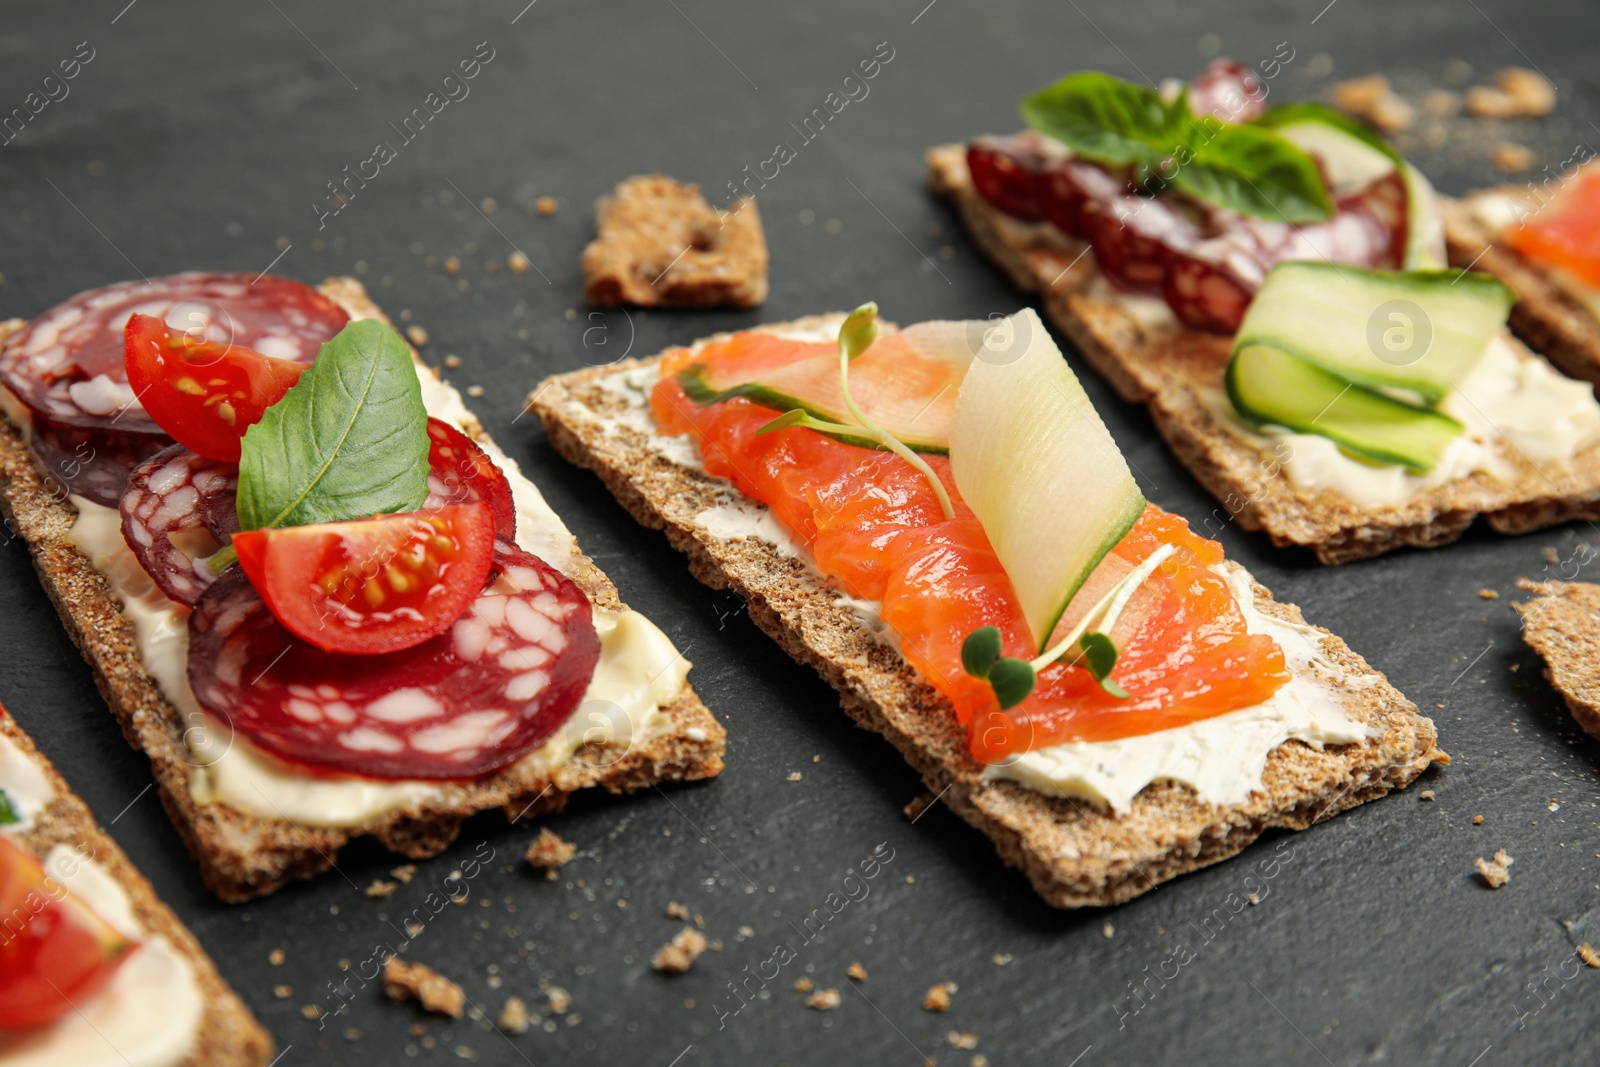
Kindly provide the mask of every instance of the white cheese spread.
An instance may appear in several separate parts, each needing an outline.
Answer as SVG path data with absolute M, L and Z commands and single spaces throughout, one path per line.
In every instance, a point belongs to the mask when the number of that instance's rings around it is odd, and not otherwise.
M 52 802 L 56 794 L 40 765 L 7 737 L 0 734 L 0 786 L 17 821 L 0 829 L 15 831 L 27 830 L 33 825 L 38 814 Z

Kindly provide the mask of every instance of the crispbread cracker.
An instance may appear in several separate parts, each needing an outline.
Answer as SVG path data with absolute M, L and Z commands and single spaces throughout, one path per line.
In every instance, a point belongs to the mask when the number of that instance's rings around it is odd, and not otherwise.
M 598 234 L 582 255 L 586 300 L 595 305 L 628 304 L 647 307 L 755 307 L 765 300 L 768 290 L 768 252 L 755 199 L 743 197 L 722 212 L 711 209 L 695 185 L 684 185 L 662 175 L 644 175 L 619 183 L 612 195 L 601 199 L 597 206 Z
M 43 770 L 55 794 L 50 804 L 37 815 L 35 824 L 17 836 L 23 845 L 41 859 L 56 844 L 89 847 L 89 856 L 120 884 L 129 898 L 134 915 L 149 936 L 162 935 L 192 966 L 205 1004 L 194 1053 L 177 1067 L 263 1067 L 273 1058 L 274 1042 L 223 978 L 196 938 L 160 899 L 115 842 L 99 828 L 87 807 L 9 715 L 0 714 L 0 732 Z
M 1324 657 L 1351 675 L 1371 675 L 1371 685 L 1347 689 L 1347 712 L 1379 733 L 1371 741 L 1317 750 L 1298 741 L 1281 745 L 1267 758 L 1263 789 L 1241 804 L 1218 807 L 1200 801 L 1189 788 L 1163 780 L 1145 788 L 1122 817 L 1092 803 L 1044 795 L 1009 781 L 983 782 L 953 708 L 853 611 L 819 573 L 780 545 L 758 536 L 718 537 L 697 519 L 710 509 L 734 505 L 764 516 L 767 509 L 740 496 L 730 484 L 680 460 L 622 413 L 628 401 L 603 383 L 608 376 L 651 367 L 656 360 L 634 360 L 550 378 L 529 398 L 558 452 L 595 473 L 640 523 L 663 532 L 688 557 L 691 573 L 712 588 L 731 588 L 745 600 L 752 620 L 797 661 L 811 666 L 838 691 L 844 708 L 858 724 L 888 738 L 923 778 L 928 790 L 992 839 L 1004 861 L 1023 870 L 1044 899 L 1059 907 L 1114 904 L 1136 896 L 1162 881 L 1234 855 L 1271 827 L 1298 829 L 1412 782 L 1433 760 L 1447 760 L 1435 747 L 1434 725 L 1338 638 L 1321 630 Z M 1257 608 L 1272 617 L 1301 623 L 1300 612 L 1254 585 Z M 837 325 L 840 315 L 763 328 L 790 331 Z
M 1497 241 L 1474 216 L 1467 198 L 1460 200 L 1440 199 L 1450 265 L 1489 273 L 1508 285 L 1516 299 L 1510 315 L 1510 327 L 1567 376 L 1600 384 L 1600 323 L 1589 309 L 1549 279 L 1544 269 Z M 1526 199 L 1529 190 L 1523 187 L 1504 187 L 1488 192 Z
M 1166 323 L 1145 326 L 1118 302 L 1083 244 L 1045 226 L 1022 225 L 985 203 L 971 184 L 962 146 L 948 145 L 928 152 L 931 188 L 952 200 L 977 245 L 1025 291 L 1038 292 L 1044 313 L 1125 399 L 1147 405 L 1157 428 L 1183 462 L 1244 529 L 1265 531 L 1277 545 L 1308 547 L 1321 563 L 1334 564 L 1370 557 L 1402 547 L 1436 547 L 1457 540 L 1479 515 L 1498 533 L 1520 533 L 1575 519 L 1600 519 L 1600 444 L 1584 450 L 1571 464 L 1535 463 L 1520 454 L 1505 457 L 1514 479 L 1502 482 L 1482 471 L 1417 494 L 1402 504 L 1360 508 L 1333 490 L 1301 491 L 1283 474 L 1279 456 L 1259 440 L 1243 436 L 1231 428 L 1223 382 L 1231 340 Z
M 150 757 L 162 800 L 209 886 L 224 900 L 238 902 L 269 893 L 289 881 L 310 877 L 333 866 L 342 845 L 355 837 L 373 836 L 388 848 L 415 859 L 436 854 L 453 842 L 465 817 L 497 805 L 516 819 L 561 809 L 575 790 L 595 785 L 620 794 L 668 781 L 712 777 L 721 771 L 726 732 L 687 684 L 673 705 L 663 710 L 669 726 L 647 744 L 633 746 L 619 760 L 607 749 L 585 763 L 583 751 L 547 774 L 507 769 L 464 783 L 451 801 L 392 811 L 356 826 L 340 828 L 306 827 L 287 819 L 266 819 L 219 804 L 197 804 L 190 792 L 184 720 L 139 661 L 132 627 L 101 574 L 66 537 L 78 512 L 39 472 L 22 434 L 8 420 L 0 419 L 0 503 L 9 526 L 26 540 L 44 585 L 130 743 Z M 615 586 L 587 557 L 575 553 L 570 559 L 549 561 L 575 581 L 599 607 L 622 608 Z M 386 319 L 354 278 L 331 278 L 319 288 L 357 318 Z M 23 323 L 0 324 L 0 341 Z M 472 435 L 486 440 L 482 427 L 472 424 Z
M 1533 600 L 1513 605 L 1523 619 L 1523 640 L 1543 658 L 1547 677 L 1565 700 L 1574 719 L 1588 733 L 1600 740 L 1600 585 L 1582 582 L 1535 582 L 1523 578 L 1518 587 L 1537 595 Z

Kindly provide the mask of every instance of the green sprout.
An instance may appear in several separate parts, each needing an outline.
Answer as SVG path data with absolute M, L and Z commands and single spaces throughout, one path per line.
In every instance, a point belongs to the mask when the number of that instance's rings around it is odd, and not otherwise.
M 801 408 L 791 409 L 760 428 L 756 434 L 761 435 L 797 425 L 827 434 L 869 438 L 906 461 L 926 478 L 940 504 L 945 520 L 953 520 L 955 513 L 949 495 L 941 480 L 925 460 L 902 442 L 870 419 L 855 402 L 850 391 L 848 372 L 850 362 L 871 346 L 877 336 L 877 304 L 870 302 L 854 310 L 841 325 L 838 336 L 840 359 L 840 388 L 847 409 L 858 425 L 842 424 L 816 418 Z
M 1134 593 L 1175 550 L 1173 545 L 1163 545 L 1105 594 L 1061 641 L 1031 661 L 1002 655 L 1001 630 L 989 625 L 971 632 L 962 645 L 962 664 L 966 672 L 989 683 L 1003 710 L 1024 702 L 1036 686 L 1038 672 L 1065 656 L 1070 651 L 1075 653 L 1071 663 L 1086 669 L 1106 693 L 1118 699 L 1127 699 L 1130 695 L 1110 677 L 1120 656 L 1110 634 Z

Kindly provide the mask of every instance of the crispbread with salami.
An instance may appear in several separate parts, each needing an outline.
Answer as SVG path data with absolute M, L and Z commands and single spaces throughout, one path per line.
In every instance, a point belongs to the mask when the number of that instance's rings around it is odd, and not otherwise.
M 142 427 L 125 433 L 115 407 L 129 404 L 132 391 L 103 352 L 78 373 L 73 388 L 50 394 L 106 411 L 67 428 L 88 444 L 73 463 L 53 465 L 31 448 L 16 419 L 45 425 L 36 395 L 9 404 L 0 432 L 0 475 L 6 519 L 28 544 L 44 584 L 129 741 L 150 756 L 162 799 L 209 885 L 225 900 L 245 900 L 329 868 L 347 840 L 367 835 L 410 857 L 430 856 L 450 844 L 467 815 L 497 806 L 517 820 L 560 808 L 575 790 L 595 785 L 620 793 L 666 781 L 705 778 L 720 772 L 725 732 L 685 682 L 644 715 L 636 731 L 617 706 L 605 701 L 575 711 L 572 684 L 538 666 L 550 656 L 572 663 L 558 634 L 569 626 L 588 626 L 589 607 L 624 627 L 654 632 L 646 621 L 632 622 L 616 592 L 527 482 L 516 503 L 535 517 L 531 546 L 564 587 L 583 591 L 578 616 L 546 599 L 504 614 L 506 586 L 516 571 L 494 563 L 496 577 L 456 631 L 389 655 L 347 657 L 353 671 L 382 674 L 382 661 L 399 656 L 432 673 L 375 701 L 372 716 L 352 708 L 335 680 L 300 687 L 287 665 L 320 649 L 255 664 L 250 677 L 278 677 L 281 687 L 270 730 L 256 735 L 293 759 L 275 760 L 249 738 L 261 724 L 245 707 L 236 722 L 214 693 L 190 693 L 195 663 L 187 657 L 188 600 L 220 595 L 202 555 L 175 558 L 158 544 L 217 546 L 238 530 L 238 517 L 206 504 L 226 499 L 228 470 L 172 452 L 171 439 Z M 428 507 L 459 502 L 499 527 L 519 519 L 494 498 L 507 481 L 483 451 L 493 446 L 454 392 L 417 364 L 424 383 L 467 437 L 419 439 L 429 461 L 412 477 Z M 338 322 L 387 321 L 356 280 L 336 277 L 297 301 L 288 325 L 236 323 L 235 344 L 259 344 L 262 356 L 308 362 Z M 311 730 L 348 754 L 409 755 L 410 775 L 333 776 L 355 791 L 327 790 L 329 770 L 299 771 L 299 760 L 316 763 L 315 748 L 295 749 L 296 731 Z M 490 676 L 519 711 L 510 716 L 452 659 L 485 655 L 518 660 L 515 678 Z M 151 462 L 119 514 L 95 503 L 93 494 Z M 112 454 L 93 449 L 102 417 L 134 443 Z M 370 583 L 325 586 L 357 614 Z M 212 298 L 198 310 L 200 331 L 223 319 Z M 416 585 L 390 568 L 383 586 L 392 596 Z M 177 658 L 142 659 L 140 650 L 177 643 Z M 57 377 L 72 370 L 48 344 L 40 346 Z M 682 679 L 682 662 L 665 664 L 659 674 Z M 178 599 L 168 598 L 146 574 L 151 569 Z M 546 736 L 562 746 L 525 750 Z M 429 567 L 425 538 L 414 560 Z M 282 630 L 285 653 L 299 636 Z M 194 388 L 203 391 L 212 381 L 196 374 Z M 186 280 L 159 281 L 183 292 Z M 12 320 L 7 336 L 27 327 Z

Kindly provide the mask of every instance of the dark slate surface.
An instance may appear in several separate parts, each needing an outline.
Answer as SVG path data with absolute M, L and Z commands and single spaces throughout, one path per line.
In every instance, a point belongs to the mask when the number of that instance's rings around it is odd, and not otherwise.
M 388 309 L 429 329 L 428 358 L 462 357 L 454 382 L 488 389 L 473 406 L 636 606 L 660 622 L 695 661 L 694 683 L 729 727 L 728 770 L 718 782 L 628 798 L 585 797 L 548 823 L 583 849 L 557 883 L 536 878 L 517 859 L 531 832 L 485 815 L 386 902 L 360 893 L 395 862 L 372 847 L 351 848 L 327 876 L 242 908 L 211 900 L 151 793 L 146 759 L 126 748 L 15 541 L 0 552 L 0 694 L 191 926 L 286 1051 L 282 1064 L 520 1062 L 968 1064 L 976 1053 L 948 1047 L 947 1031 L 970 1031 L 990 1063 L 1422 1063 L 1447 1065 L 1593 1062 L 1600 974 L 1575 971 L 1574 948 L 1597 931 L 1597 744 L 1577 732 L 1517 635 L 1514 580 L 1575 556 L 1595 529 L 1575 526 L 1508 541 L 1476 533 L 1454 547 L 1326 571 L 1229 526 L 1219 536 L 1269 587 L 1345 637 L 1435 717 L 1454 762 L 1415 788 L 1103 912 L 1046 909 L 982 838 L 940 806 L 912 826 L 899 811 L 920 785 L 887 744 L 850 726 L 829 690 L 771 646 L 729 598 L 698 586 L 660 536 L 637 528 L 591 477 L 559 462 L 519 400 L 542 376 L 726 329 L 876 300 L 900 322 L 1014 311 L 1020 300 L 921 188 L 927 145 L 1015 127 L 1015 99 L 1066 70 L 1093 66 L 1131 77 L 1190 76 L 1217 47 L 1250 63 L 1295 50 L 1274 91 L 1317 95 L 1332 78 L 1382 71 L 1415 84 L 1441 84 L 1453 57 L 1484 75 L 1512 62 L 1539 66 L 1563 92 L 1558 119 L 1451 136 L 1442 150 L 1413 153 L 1446 192 L 1489 182 L 1488 146 L 1509 135 L 1553 165 L 1593 140 L 1595 8 L 1489 0 L 1187 4 L 853 3 L 574 2 L 197 3 L 97 0 L 86 4 L 8 3 L 0 43 L 0 108 L 11 109 L 86 39 L 95 58 L 0 156 L 0 307 L 28 316 L 79 290 L 130 276 L 200 268 L 362 277 Z M 591 315 L 582 305 L 578 263 L 596 196 L 627 174 L 657 170 L 700 182 L 717 202 L 782 141 L 798 153 L 759 194 L 772 250 L 772 298 L 759 313 Z M 481 1022 L 427 1021 L 368 986 L 321 1030 L 301 1005 L 340 1006 L 329 985 L 371 955 L 454 869 L 492 849 L 495 857 L 406 951 L 455 977 L 491 1019 L 509 993 L 536 1003 L 541 982 L 571 991 L 569 1014 L 509 1040 Z M 1159 503 L 1200 520 L 1214 505 L 1154 437 L 1147 417 L 1086 375 L 1089 390 Z M 722 949 L 671 981 L 650 972 L 648 957 L 676 928 L 663 912 L 672 899 L 701 914 Z M 485 40 L 495 58 L 409 145 L 392 129 Z M 869 89 L 806 144 L 794 127 L 884 41 L 893 54 Z M 894 858 L 809 944 L 795 930 L 880 842 Z M 319 232 L 315 203 L 382 140 L 399 146 L 398 156 Z M 732 1016 L 729 983 L 759 970 L 782 942 L 798 952 L 758 998 Z M 1472 876 L 1472 860 L 1503 846 L 1516 858 L 1511 885 L 1491 893 Z M 809 1012 L 789 986 L 802 975 L 843 992 L 837 1011 Z M 923 990 L 946 979 L 960 984 L 947 1016 L 921 1010 Z M 539 268 L 517 276 L 504 269 L 514 245 Z M 858 959 L 872 976 L 857 990 L 843 974 Z M 561 203 L 549 219 L 531 208 L 541 194 Z

